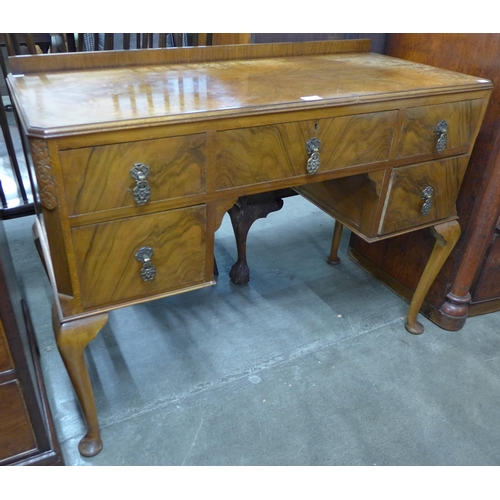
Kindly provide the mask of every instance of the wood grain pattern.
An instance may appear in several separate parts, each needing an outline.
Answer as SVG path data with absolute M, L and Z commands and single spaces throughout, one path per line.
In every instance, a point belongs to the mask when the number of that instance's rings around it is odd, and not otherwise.
M 498 152 L 494 141 L 500 132 L 500 60 L 498 56 L 500 48 L 500 33 L 400 33 L 388 35 L 386 51 L 388 55 L 464 73 L 477 75 L 492 80 L 494 86 L 482 125 L 475 143 L 457 202 L 457 211 L 462 229 L 462 236 L 429 290 L 421 312 L 441 327 L 450 330 L 460 330 L 469 316 L 500 310 L 500 287 L 495 270 L 488 271 L 488 254 L 500 212 L 500 194 L 499 183 L 500 163 L 493 158 Z M 360 261 L 397 293 L 406 298 L 411 297 L 432 248 L 433 238 L 426 232 L 413 232 L 400 237 L 371 245 L 353 236 L 349 245 Z M 442 308 L 454 283 L 458 283 L 454 294 L 467 301 L 460 308 L 458 316 L 443 315 Z M 489 288 L 484 294 L 479 289 L 486 285 L 488 276 L 492 276 Z M 482 301 L 489 295 L 489 301 L 481 303 L 474 298 L 479 291 Z M 468 305 L 467 295 L 469 291 L 473 302 Z M 480 287 L 478 278 L 481 273 Z
M 436 69 L 429 71 L 428 67 L 371 53 L 357 53 L 220 61 L 201 63 L 143 65 L 139 67 L 126 67 L 126 55 L 131 52 L 125 50 L 121 68 L 111 69 L 96 69 L 92 71 L 71 71 L 51 72 L 46 68 L 42 74 L 27 74 L 8 78 L 16 108 L 26 115 L 22 117 L 29 134 L 45 138 L 94 131 L 98 127 L 102 131 L 158 124 L 191 122 L 197 120 L 256 114 L 275 113 L 281 110 L 307 110 L 355 103 L 359 104 L 401 98 L 489 88 L 488 81 L 481 82 L 477 78 Z M 311 96 L 319 96 L 317 100 L 303 100 Z M 69 54 L 75 58 L 81 54 Z
M 352 230 L 362 234 L 370 239 L 376 237 L 385 192 L 384 187 L 384 179 L 387 174 L 385 169 L 367 174 L 361 174 L 319 183 L 315 183 L 295 188 L 300 194 L 337 220 L 339 220 Z
M 332 118 L 224 131 L 217 134 L 217 155 L 216 188 L 220 190 L 293 177 L 303 177 L 307 175 L 307 164 L 308 156 L 306 144 L 309 139 L 316 137 L 321 141 L 320 153 L 321 165 L 317 173 L 358 165 L 363 165 L 388 160 L 398 111 L 381 112 Z
M 205 239 L 206 210 L 204 206 L 199 206 L 99 224 L 74 228 L 72 234 L 74 244 L 75 258 L 80 280 L 82 301 L 85 309 L 138 297 L 145 297 L 205 281 L 205 251 L 213 251 L 206 248 Z M 157 270 L 156 278 L 150 282 L 143 281 L 140 275 L 141 265 L 135 258 L 136 251 L 143 246 L 151 246 L 155 252 L 152 261 Z
M 492 241 L 490 249 L 484 261 L 484 266 L 481 270 L 474 288 L 474 293 L 473 298 L 476 303 L 484 302 L 488 302 L 500 295 L 498 290 L 500 281 L 500 234 L 497 227 L 492 237 Z M 498 305 L 495 305 L 495 311 Z
M 155 49 L 127 51 L 109 51 L 73 54 L 55 54 L 37 55 L 33 57 L 19 56 L 9 58 L 9 64 L 13 74 L 25 74 L 50 71 L 64 71 L 119 67 L 129 67 L 155 64 L 197 63 L 249 59 L 281 57 L 292 57 L 355 52 L 369 52 L 371 45 L 371 40 L 367 39 L 353 40 L 314 41 L 297 44 L 285 43 L 230 45 L 222 45 L 199 48 L 195 47 L 171 49 Z
M 36 449 L 36 442 L 28 413 L 22 395 L 22 390 L 18 381 L 13 381 L 8 383 L 0 384 L 0 399 L 2 402 L 2 417 L 0 421 L 0 460 Z
M 329 43 L 261 45 L 257 48 L 233 46 L 207 51 L 164 53 L 148 51 L 139 62 L 140 52 L 106 55 L 106 69 L 100 54 L 71 54 L 55 73 L 49 58 L 28 64 L 42 72 L 13 76 L 8 82 L 29 135 L 47 137 L 59 206 L 44 213 L 59 293 L 73 298 L 71 316 L 97 304 L 85 288 L 86 306 L 80 302 L 80 292 L 88 285 L 82 285 L 82 256 L 74 237 L 89 228 L 115 227 L 109 221 L 121 222 L 140 214 L 154 217 L 155 212 L 208 203 L 223 206 L 234 198 L 268 190 L 400 166 L 435 158 L 436 152 L 421 152 L 423 147 L 406 124 L 400 134 L 399 128 L 403 113 L 420 108 L 422 123 L 434 116 L 432 108 L 452 115 L 460 126 L 474 114 L 468 100 L 480 103 L 479 120 L 491 87 L 488 81 L 365 52 L 365 44 Z M 131 158 L 140 151 L 161 162 L 164 149 L 175 128 L 179 136 L 207 135 L 206 145 L 196 144 L 192 174 L 183 169 L 183 156 L 192 144 L 175 145 L 177 170 L 167 173 L 162 163 L 161 177 L 152 193 L 160 195 L 149 206 L 137 207 L 131 204 L 130 183 L 126 189 L 113 175 L 122 158 Z M 313 136 L 321 139 L 321 166 L 315 177 L 306 173 L 308 155 L 304 144 Z M 406 136 L 417 146 L 415 155 L 396 159 L 395 143 Z M 377 201 L 375 214 L 370 220 L 370 235 L 381 208 Z M 76 71 L 82 60 L 91 71 Z M 453 147 L 441 156 L 458 153 Z M 98 237 L 91 245 L 105 245 Z M 144 300 L 139 292 L 135 300 Z M 107 304 L 116 302 L 107 296 Z M 198 162 L 206 158 L 203 168 Z M 199 56 L 203 62 L 193 62 Z
M 212 33 L 212 44 L 215 45 L 240 44 L 249 44 L 251 40 L 251 33 Z
M 430 257 L 426 264 L 411 301 L 407 319 L 406 329 L 413 334 L 419 334 L 423 333 L 424 329 L 423 325 L 417 321 L 417 316 L 426 295 L 441 268 L 456 244 L 461 233 L 460 224 L 455 220 L 451 220 L 437 225 L 431 228 L 431 233 L 435 239 L 435 243 Z
M 134 200 L 133 191 L 136 184 L 130 173 L 135 163 L 142 163 L 150 167 L 150 173 L 146 180 L 151 189 L 150 203 L 167 199 L 199 194 L 205 191 L 206 151 L 206 143 L 205 134 L 192 135 L 154 140 L 70 150 L 59 152 L 69 215 L 83 214 L 127 206 L 138 206 Z
M 4 327 L 2 322 L 0 320 L 0 373 L 14 369 L 14 365 L 10 351 L 7 341 Z M 1 375 L 0 375 L 0 384 L 2 380 Z
M 437 139 L 436 126 L 441 120 L 446 120 L 448 127 L 446 148 L 448 153 L 456 148 L 470 148 L 480 119 L 483 105 L 482 99 L 468 101 L 463 101 L 420 107 L 411 107 L 406 110 L 396 157 L 401 158 L 427 153 L 436 152 L 436 143 Z
M 97 454 L 102 444 L 83 350 L 105 321 L 101 312 L 212 284 L 214 234 L 224 207 L 242 196 L 360 174 L 367 174 L 343 185 L 366 197 L 366 205 L 360 211 L 356 205 L 365 201 L 343 198 L 346 210 L 372 233 L 381 216 L 391 171 L 395 169 L 388 198 L 382 237 L 393 236 L 392 230 L 410 231 L 444 217 L 447 225 L 436 231 L 443 237 L 423 276 L 408 319 L 413 324 L 424 295 L 458 233 L 453 204 L 469 152 L 491 92 L 490 81 L 366 52 L 370 44 L 330 42 L 148 51 L 80 54 L 48 58 L 17 59 L 12 63 L 17 74 L 7 81 L 27 135 L 48 142 L 58 204 L 54 210 L 43 210 L 53 260 L 60 260 L 56 294 L 61 316 L 53 316 L 57 341 L 83 406 L 89 431 L 80 446 L 81 454 Z M 175 198 L 154 201 L 142 211 L 130 204 L 113 182 L 113 172 L 121 167 L 121 158 L 135 162 L 134 155 L 143 149 L 159 162 L 165 137 L 206 134 L 206 147 L 195 146 L 196 155 L 205 157 L 206 176 L 198 161 L 191 175 L 181 168 L 164 176 L 160 189 L 161 196 Z M 439 153 L 428 150 L 419 137 L 435 114 L 430 106 L 450 113 L 458 145 Z M 435 211 L 422 223 L 405 203 L 420 195 L 419 182 L 436 181 L 438 200 Z M 153 281 L 143 281 L 135 254 L 143 245 L 154 248 L 152 262 L 158 271 Z M 306 142 L 313 137 L 321 139 L 321 166 L 316 174 L 308 174 Z M 409 122 L 400 130 L 405 111 L 420 107 L 422 112 L 413 119 L 421 123 L 413 130 Z M 396 148 L 400 138 L 409 155 L 396 158 Z M 73 289 L 61 299 L 67 279 Z M 184 145 L 172 148 L 184 158 Z M 140 148 L 139 140 L 153 146 Z
M 80 441 L 78 446 L 80 453 L 84 456 L 93 456 L 101 451 L 103 444 L 101 439 L 96 407 L 90 377 L 84 357 L 84 351 L 89 342 L 93 340 L 108 321 L 108 314 L 99 314 L 90 318 L 63 323 L 61 323 L 56 307 L 52 307 L 52 322 L 58 348 L 80 402 L 87 427 L 87 432 Z
M 468 157 L 465 156 L 398 168 L 393 170 L 387 200 L 387 204 L 379 232 L 382 235 L 408 228 L 451 217 L 456 216 L 456 208 L 455 203 L 467 165 Z M 432 207 L 427 215 L 422 214 L 421 210 L 423 205 L 422 190 L 430 185 L 434 190 Z
M 13 465 L 62 465 L 62 459 L 54 430 L 51 413 L 47 398 L 29 310 L 19 287 L 4 227 L 0 219 L 0 466 Z

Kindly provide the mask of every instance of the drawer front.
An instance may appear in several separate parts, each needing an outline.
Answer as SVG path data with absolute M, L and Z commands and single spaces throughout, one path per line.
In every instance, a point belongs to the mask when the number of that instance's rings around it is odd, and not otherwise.
M 69 215 L 74 215 L 90 213 L 109 209 L 139 205 L 134 196 L 134 190 L 142 179 L 136 180 L 130 174 L 135 164 L 142 164 L 149 167 L 149 173 L 145 180 L 151 192 L 147 203 L 202 193 L 205 191 L 206 134 L 194 135 L 85 148 L 74 150 L 68 150 L 60 152 L 60 158 Z
M 468 157 L 453 158 L 397 168 L 393 170 L 387 195 L 386 204 L 379 231 L 380 236 L 386 234 L 450 217 L 456 216 L 456 200 L 468 162 Z
M 13 381 L 4 384 L 0 384 L 0 399 L 1 403 L 0 422 L 0 461 L 26 453 L 37 448 L 37 444 L 27 409 L 25 403 L 21 386 L 18 381 Z
M 418 107 L 412 107 L 406 109 L 397 150 L 396 158 L 404 158 L 421 154 L 438 153 L 446 155 L 454 149 L 459 148 L 468 150 L 472 142 L 481 113 L 483 104 L 483 99 L 472 100 Z M 444 125 L 437 126 L 442 122 L 446 122 L 446 132 L 441 132 Z M 438 141 L 439 137 L 441 145 L 438 150 Z
M 242 186 L 308 175 L 307 164 L 310 157 L 306 144 L 311 138 L 318 138 L 321 144 L 319 148 L 320 164 L 317 173 L 325 172 L 351 166 L 369 164 L 388 160 L 393 137 L 397 111 L 390 111 L 299 122 L 223 131 L 217 133 L 216 182 L 217 191 Z
M 14 370 L 14 365 L 11 356 L 2 320 L 0 317 L 0 373 L 10 370 Z
M 79 227 L 72 230 L 72 235 L 83 306 L 87 309 L 95 306 L 116 303 L 120 301 L 149 296 L 174 290 L 205 282 L 206 244 L 206 207 L 203 205 L 110 222 Z M 152 248 L 154 254 L 149 258 L 157 273 L 151 281 L 147 281 L 140 275 L 143 271 L 147 273 L 149 266 L 144 257 L 141 261 L 135 256 L 142 247 Z

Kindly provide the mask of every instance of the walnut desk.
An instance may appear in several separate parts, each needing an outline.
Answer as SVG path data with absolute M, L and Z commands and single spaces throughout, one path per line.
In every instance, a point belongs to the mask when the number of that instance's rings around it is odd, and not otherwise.
M 410 307 L 406 329 L 417 334 L 423 330 L 416 317 L 425 294 L 460 234 L 454 203 L 493 87 L 486 80 L 370 53 L 370 40 L 272 44 L 24 56 L 12 57 L 8 85 L 31 151 L 39 198 L 36 228 L 54 291 L 53 321 L 58 347 L 83 409 L 88 431 L 78 446 L 82 455 L 95 456 L 102 447 L 94 398 L 83 350 L 105 324 L 110 310 L 214 284 L 214 235 L 224 215 L 240 197 L 293 187 L 370 242 L 430 226 L 437 242 Z

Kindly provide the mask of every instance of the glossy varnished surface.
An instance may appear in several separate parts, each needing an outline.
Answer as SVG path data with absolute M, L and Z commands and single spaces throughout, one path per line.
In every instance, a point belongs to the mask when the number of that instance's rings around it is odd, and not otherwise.
M 112 303 L 138 297 L 144 297 L 209 281 L 205 275 L 205 263 L 206 241 L 205 235 L 206 215 L 204 205 L 184 209 L 168 211 L 144 216 L 138 221 L 134 219 L 127 219 L 101 224 L 89 225 L 73 230 L 77 265 L 81 280 L 82 299 L 85 307 L 90 307 Z M 137 251 L 144 246 L 152 248 L 154 252 L 151 260 L 156 269 L 156 277 L 151 281 L 144 281 L 140 276 L 142 265 L 135 257 Z
M 421 312 L 442 327 L 451 330 L 458 330 L 462 328 L 467 317 L 500 309 L 500 283 L 495 267 L 498 260 L 494 255 L 491 261 L 485 256 L 495 239 L 496 225 L 500 211 L 500 194 L 498 183 L 492 181 L 499 178 L 500 162 L 494 162 L 497 151 L 495 141 L 499 131 L 500 95 L 500 33 L 489 33 L 421 34 L 417 33 L 389 35 L 386 51 L 388 55 L 464 73 L 477 74 L 493 81 L 493 88 L 482 126 L 478 134 L 457 202 L 457 211 L 462 229 L 462 236 L 430 290 Z M 416 232 L 369 246 L 355 236 L 351 237 L 351 247 L 365 267 L 378 276 L 391 288 L 406 298 L 410 298 L 429 252 L 431 237 L 424 233 Z M 449 310 L 442 314 L 442 306 L 447 304 L 447 296 L 450 291 L 461 298 L 461 304 L 455 306 L 454 317 Z M 492 287 L 484 294 L 477 294 L 485 285 L 486 279 Z M 473 298 L 469 306 L 468 292 Z
M 482 86 L 487 88 L 488 83 L 475 78 L 371 53 L 352 53 L 314 56 L 267 58 L 260 59 L 161 65 L 150 65 L 121 68 L 29 74 L 11 77 L 11 83 L 19 109 L 23 110 L 25 127 L 34 134 L 47 137 L 64 133 L 74 133 L 98 125 L 100 129 L 114 129 L 137 121 L 158 123 L 189 120 L 226 115 L 252 114 L 272 110 L 292 110 L 377 100 L 406 96 L 462 90 L 472 90 Z
M 402 167 L 393 170 L 387 200 L 387 204 L 385 208 L 379 231 L 381 235 L 452 217 L 456 215 L 455 203 L 467 165 L 468 157 L 463 156 L 459 157 L 449 158 L 436 162 L 430 162 Z M 431 207 L 427 214 L 422 212 L 424 200 L 422 192 L 428 186 L 432 186 L 433 190 Z
M 161 200 L 198 194 L 205 191 L 205 171 L 206 167 L 205 148 L 205 134 L 190 135 L 129 143 L 67 150 L 60 153 L 63 178 L 67 195 L 68 211 L 70 215 L 84 214 L 128 206 L 137 206 L 133 193 L 136 183 L 129 173 L 131 169 L 137 162 L 149 166 L 148 184 L 152 191 L 147 203 L 154 203 Z
M 95 403 L 83 351 L 108 319 L 101 312 L 213 284 L 214 234 L 222 214 L 245 196 L 367 173 L 368 181 L 346 185 L 344 206 L 372 236 L 385 208 L 387 223 L 396 222 L 384 232 L 403 231 L 450 221 L 451 226 L 436 227 L 436 249 L 423 275 L 408 315 L 408 329 L 414 334 L 423 331 L 415 318 L 423 298 L 460 232 L 453 204 L 461 177 L 450 175 L 453 190 L 441 171 L 432 167 L 442 160 L 454 165 L 461 157 L 465 165 L 488 100 L 491 82 L 366 52 L 367 47 L 338 44 L 243 47 L 236 58 L 232 49 L 161 52 L 30 60 L 35 64 L 9 78 L 13 96 L 31 142 L 47 236 L 42 242 L 48 264 L 54 261 L 53 282 L 56 297 L 53 318 L 58 345 L 83 408 L 88 430 L 78 449 L 85 456 L 95 455 L 102 447 Z M 150 165 L 151 201 L 136 206 L 129 197 L 135 183 L 128 173 L 136 162 Z M 436 183 L 436 211 L 423 222 L 409 210 L 422 207 L 420 180 L 425 187 L 428 179 Z M 136 258 L 142 246 L 155 251 L 150 260 L 157 270 L 153 280 L 144 279 L 146 261 Z M 450 122 L 449 146 L 437 149 L 436 120 Z M 357 216 L 347 196 L 362 193 L 354 203 L 368 204 Z M 410 209 L 398 200 L 412 198 Z M 404 121 L 416 109 L 418 119 Z
M 387 161 L 393 139 L 397 115 L 397 109 L 375 113 L 343 116 L 318 120 L 306 120 L 282 124 L 222 131 L 217 133 L 216 186 L 218 190 L 222 190 L 280 179 L 304 176 L 308 157 L 305 145 L 310 137 L 317 137 L 321 142 L 321 165 L 318 171 L 322 173 L 359 165 L 364 165 Z M 254 154 L 259 150 L 259 155 Z

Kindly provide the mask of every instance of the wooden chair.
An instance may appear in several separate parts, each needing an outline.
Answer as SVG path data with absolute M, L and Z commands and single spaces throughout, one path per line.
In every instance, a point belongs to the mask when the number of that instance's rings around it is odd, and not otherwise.
M 202 33 L 97 33 L 58 33 L 44 34 L 22 33 L 10 34 L 3 34 L 9 56 L 28 54 L 68 52 L 102 50 L 122 50 L 176 47 L 250 43 L 250 34 L 234 33 L 216 33 L 212 34 Z
M 0 214 L 2 220 L 25 215 L 30 215 L 34 213 L 34 204 L 29 201 L 27 190 L 24 184 L 19 163 L 9 125 L 6 111 L 15 111 L 11 105 L 4 106 L 0 100 L 0 122 L 2 133 L 8 154 L 12 169 L 13 176 L 19 194 L 19 198 L 22 202 L 21 206 L 9 208 L 3 189 L 0 186 L 0 195 L 2 208 Z M 5 45 L 8 56 L 42 53 L 48 51 L 51 41 L 50 34 L 1 34 L 0 39 L 0 45 Z M 0 56 L 0 64 L 3 78 L 6 78 L 8 71 L 8 62 L 3 58 L 3 51 Z M 21 141 L 27 168 L 29 169 L 29 158 L 24 141 Z
M 176 47 L 189 46 L 187 34 L 158 33 L 78 33 L 76 34 L 66 34 L 67 45 L 69 51 L 124 50 Z
M 46 53 L 50 51 L 64 51 L 59 49 L 58 48 L 63 40 L 61 34 L 37 33 L 4 33 L 3 36 L 8 56 L 24 55 L 29 54 Z
M 122 50 L 157 48 L 197 46 L 233 44 L 250 43 L 251 37 L 249 33 L 214 33 L 210 34 L 204 33 L 159 33 L 155 34 L 151 33 L 121 33 L 117 34 L 113 33 L 79 33 L 77 34 L 65 34 L 68 51 L 100 50 L 111 50 L 124 49 Z
M 96 50 L 122 50 L 194 46 L 237 44 L 251 43 L 251 33 L 245 33 L 151 33 L 50 33 L 35 34 L 31 33 L 19 33 L 13 34 L 7 33 L 2 35 L 7 49 L 8 56 L 13 56 L 27 54 L 69 52 Z

